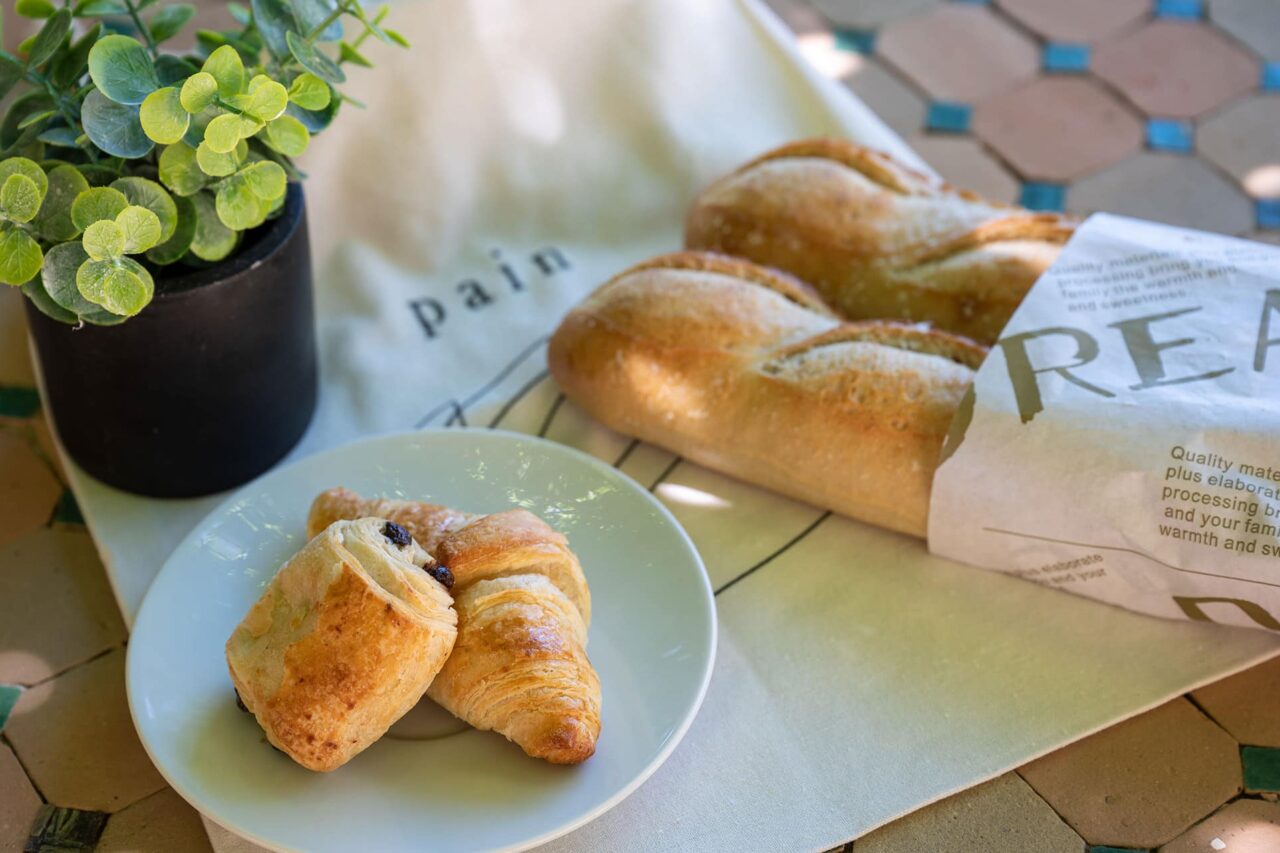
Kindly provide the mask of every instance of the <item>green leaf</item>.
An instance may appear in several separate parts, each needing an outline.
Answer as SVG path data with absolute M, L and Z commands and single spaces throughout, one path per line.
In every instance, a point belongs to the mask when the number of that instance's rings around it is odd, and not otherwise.
M 110 100 L 123 105 L 138 105 L 152 92 L 160 87 L 158 75 L 146 48 L 132 37 L 114 34 L 102 37 L 90 50 L 88 61 L 90 75 L 97 89 Z
M 174 4 L 163 8 L 150 18 L 149 27 L 153 40 L 158 43 L 162 42 L 172 37 L 195 16 L 196 10 L 194 6 L 187 4 Z
M 59 114 L 55 109 L 43 112 L 37 113 L 30 115 L 25 118 L 17 125 L 20 130 L 45 121 Z
M 4 182 L 10 176 L 15 174 L 24 176 L 34 182 L 38 190 L 39 195 L 42 199 L 48 188 L 48 179 L 43 169 L 36 162 L 24 157 L 10 157 L 0 162 L 0 183 Z
M 229 99 L 243 90 L 245 73 L 244 65 L 239 53 L 231 45 L 223 45 L 215 50 L 204 63 L 203 70 L 215 78 L 220 96 Z
M 113 221 L 129 204 L 127 197 L 120 190 L 107 187 L 95 187 L 82 192 L 75 198 L 71 208 L 71 220 L 77 229 L 83 231 L 96 222 L 104 220 Z
M 234 151 L 227 153 L 214 152 L 209 146 L 207 142 L 201 142 L 196 151 L 196 162 L 202 172 L 211 177 L 224 177 L 233 174 L 238 165 Z
M 88 94 L 82 107 L 81 120 L 88 138 L 100 149 L 110 155 L 130 159 L 141 158 L 152 149 L 153 143 L 142 128 L 138 107 L 114 102 L 95 89 Z
M 237 105 L 250 116 L 262 122 L 269 122 L 280 116 L 288 106 L 288 92 L 282 84 L 264 75 L 257 75 L 248 84 L 247 94 L 240 97 Z
M 128 10 L 123 3 L 118 0 L 79 0 L 73 10 L 74 17 L 102 17 L 128 14 Z
M 48 174 L 48 188 L 36 222 L 41 237 L 49 243 L 60 243 L 74 239 L 82 230 L 72 222 L 71 212 L 73 203 L 80 194 L 89 190 L 89 183 L 83 174 L 74 166 L 64 164 L 54 167 Z
M 139 176 L 130 176 L 119 179 L 112 184 L 112 188 L 120 190 L 126 197 L 131 205 L 140 206 L 155 214 L 162 229 L 157 242 L 164 242 L 172 236 L 177 225 L 178 217 L 178 208 L 174 199 L 159 183 Z
M 40 270 L 43 260 L 42 252 L 37 242 L 29 235 L 18 227 L 10 225 L 0 229 L 0 283 L 11 285 L 22 285 L 32 279 Z
M 137 254 L 147 251 L 162 242 L 162 229 L 160 220 L 155 213 L 141 206 L 129 205 L 116 219 L 115 223 L 120 229 L 124 236 L 123 252 L 127 254 Z
M 271 148 L 286 156 L 293 157 L 298 157 L 305 151 L 309 143 L 310 135 L 305 126 L 295 118 L 287 114 L 266 125 L 264 141 Z
M 308 35 L 327 19 L 330 14 L 338 8 L 337 0 L 289 0 L 298 22 L 297 31 L 303 35 Z M 343 36 L 343 26 L 340 19 L 335 19 L 316 35 L 315 40 L 323 42 L 332 42 L 341 40 Z
M 181 259 L 188 251 L 194 238 L 196 227 L 196 214 L 194 205 L 189 198 L 179 197 L 175 199 L 177 215 L 175 228 L 167 240 L 148 251 L 146 255 L 147 259 L 154 263 L 164 265 L 173 263 Z
M 99 310 L 97 306 L 85 299 L 76 286 L 76 275 L 78 270 L 89 258 L 81 243 L 72 241 L 53 246 L 46 254 L 41 272 L 41 281 L 44 289 L 53 302 L 61 308 L 75 315 L 91 314 Z
M 290 101 L 303 109 L 310 110 L 320 110 L 329 105 L 331 98 L 331 90 L 327 83 L 309 72 L 304 72 L 294 79 L 288 90 L 288 97 Z
M 196 226 L 190 250 L 197 257 L 203 260 L 213 262 L 225 258 L 235 247 L 237 240 L 236 232 L 228 228 L 219 218 L 214 197 L 209 192 L 202 192 L 191 197 L 195 211 Z
M 96 261 L 109 260 L 120 256 L 124 253 L 125 243 L 125 234 L 121 227 L 116 222 L 109 220 L 100 220 L 91 224 L 85 229 L 82 239 L 82 244 L 89 257 Z
M 81 135 L 77 129 L 63 126 L 55 126 L 43 129 L 36 138 L 40 141 L 60 147 L 75 148 L 80 147 L 77 141 Z
M 338 84 L 346 81 L 345 74 L 341 68 L 312 44 L 306 41 L 294 31 L 288 31 L 286 35 L 286 40 L 292 55 L 305 70 L 332 84 Z
M 395 44 L 403 48 L 410 48 L 411 44 L 406 37 L 397 31 L 389 28 L 383 28 L 383 31 L 390 40 Z
M 246 166 L 237 173 L 237 177 L 243 180 L 251 191 L 262 200 L 270 202 L 274 201 L 285 194 L 287 186 L 287 177 L 285 171 L 279 164 L 269 161 L 260 161 Z
M 180 94 L 181 104 L 185 111 L 192 114 L 200 113 L 210 105 L 218 93 L 218 82 L 212 75 L 204 71 L 200 71 L 190 77 L 183 83 Z
M 206 175 L 197 162 L 196 150 L 185 143 L 177 143 L 162 150 L 159 159 L 159 176 L 162 183 L 178 196 L 189 196 L 199 191 L 207 181 Z
M 10 174 L 0 185 L 0 212 L 10 221 L 24 223 L 31 221 L 38 214 L 42 200 L 42 195 L 36 183 L 23 174 Z
M 219 219 L 230 229 L 240 231 L 255 227 L 264 221 L 270 205 L 254 193 L 247 182 L 239 175 L 234 175 L 221 183 L 217 190 L 215 206 Z
M 232 113 L 226 113 L 213 119 L 206 128 L 203 144 L 207 146 L 210 151 L 220 154 L 227 154 L 232 152 L 242 137 L 243 122 L 240 116 Z
M 98 23 L 72 44 L 70 49 L 58 55 L 51 65 L 50 77 L 57 88 L 66 88 L 85 75 L 89 52 L 101 34 L 102 24 Z
M 47 19 L 43 27 L 31 42 L 27 50 L 27 67 L 35 67 L 41 65 L 51 57 L 69 33 L 72 19 L 71 11 L 65 9 L 60 9 Z
M 342 102 L 341 98 L 335 96 L 331 98 L 330 102 L 326 107 L 319 110 L 303 109 L 298 105 L 292 103 L 285 113 L 299 120 L 311 134 L 319 133 L 325 129 L 331 124 L 337 113 Z
M 18 129 L 18 125 L 29 115 L 46 111 L 55 106 L 54 101 L 45 91 L 33 89 L 22 93 L 12 101 L 0 125 L 0 149 L 11 149 L 16 147 L 23 132 Z
M 149 273 L 141 265 L 129 258 L 119 258 L 112 260 L 91 260 L 82 265 L 77 272 L 76 281 L 77 287 L 85 298 L 115 314 L 126 316 L 134 316 L 150 302 L 154 292 L 154 283 Z
M 160 88 L 146 97 L 140 108 L 139 118 L 144 132 L 153 141 L 162 144 L 172 144 L 182 140 L 190 124 L 190 115 L 182 106 L 179 89 L 172 87 Z
M 372 68 L 373 64 L 354 47 L 346 42 L 342 42 L 339 46 L 339 61 L 344 62 L 348 62 L 361 67 Z
M 162 86 L 178 86 L 189 77 L 199 72 L 199 66 L 189 60 L 169 54 L 162 54 L 155 62 L 156 72 Z
M 21 62 L 6 54 L 0 54 L 0 97 L 7 95 L 19 81 L 23 80 L 25 73 L 25 68 Z
M 56 10 L 53 4 L 47 0 L 18 0 L 15 6 L 15 10 L 19 16 L 35 19 L 43 19 L 53 15 Z
M 47 292 L 41 280 L 34 277 L 22 287 L 22 291 L 43 314 L 61 323 L 72 325 L 78 323 L 78 317 L 56 303 Z
M 83 163 L 76 166 L 92 187 L 105 187 L 117 178 L 117 172 L 109 166 L 97 163 Z
M 228 11 L 234 21 L 242 27 L 249 27 L 253 22 L 250 10 L 240 3 L 231 2 L 227 4 Z
M 301 29 L 286 0 L 251 0 L 253 21 L 265 44 L 273 57 L 279 61 L 289 57 L 290 53 L 286 38 L 287 32 Z

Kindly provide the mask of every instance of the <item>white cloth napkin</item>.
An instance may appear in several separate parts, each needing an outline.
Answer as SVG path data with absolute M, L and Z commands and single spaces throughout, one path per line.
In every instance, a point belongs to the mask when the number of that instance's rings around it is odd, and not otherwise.
M 913 155 L 862 105 L 805 66 L 779 23 L 753 0 L 434 0 L 395 8 L 393 21 L 415 44 L 411 53 L 377 52 L 378 69 L 353 74 L 353 94 L 368 103 L 317 139 L 305 165 L 321 329 L 323 389 L 317 418 L 295 457 L 370 433 L 466 423 L 542 433 L 613 462 L 664 499 L 696 539 L 719 595 L 719 658 L 706 703 L 683 744 L 653 778 L 607 815 L 549 846 L 564 850 L 777 850 L 831 846 L 1193 687 L 1274 654 L 1280 644 L 1259 632 L 1234 632 L 1145 618 L 930 557 L 921 542 L 859 525 L 699 468 L 593 424 L 545 379 L 542 343 L 565 310 L 611 274 L 653 253 L 679 248 L 683 213 L 698 188 L 750 157 L 791 138 L 842 135 L 915 161 Z M 128 618 L 171 548 L 217 500 L 157 501 L 119 494 L 72 470 L 73 483 Z

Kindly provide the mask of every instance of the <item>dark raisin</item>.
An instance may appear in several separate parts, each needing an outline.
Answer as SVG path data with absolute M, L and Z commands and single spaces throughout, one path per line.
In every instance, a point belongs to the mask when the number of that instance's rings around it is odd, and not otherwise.
M 394 522 L 387 521 L 382 530 L 383 535 L 391 542 L 398 546 L 405 546 L 411 543 L 412 537 L 406 528 Z
M 235 696 L 236 705 L 242 712 L 251 713 L 244 703 L 238 691 L 233 689 Z
M 454 584 L 454 577 L 452 573 L 446 566 L 437 563 L 424 565 L 424 570 L 445 587 L 450 590 Z

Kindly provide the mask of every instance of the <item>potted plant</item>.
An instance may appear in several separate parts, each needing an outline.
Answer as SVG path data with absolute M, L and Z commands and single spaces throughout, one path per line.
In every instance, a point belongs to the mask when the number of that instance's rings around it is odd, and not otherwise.
M 245 482 L 279 460 L 301 438 L 315 408 L 317 379 L 310 261 L 300 172 L 293 162 L 350 98 L 335 88 L 345 81 L 344 65 L 370 66 L 360 49 L 369 37 L 406 47 L 404 38 L 381 25 L 386 9 L 368 17 L 357 0 L 253 0 L 250 8 L 229 3 L 236 29 L 197 32 L 194 53 L 161 53 L 160 45 L 177 34 L 196 12 L 190 4 L 149 8 L 156 0 L 79 0 L 57 9 L 50 0 L 17 0 L 16 12 L 45 22 L 13 55 L 0 50 L 0 97 L 15 93 L 0 123 L 0 283 L 22 287 L 46 399 L 64 448 L 86 471 L 119 488 L 160 497 L 208 494 Z

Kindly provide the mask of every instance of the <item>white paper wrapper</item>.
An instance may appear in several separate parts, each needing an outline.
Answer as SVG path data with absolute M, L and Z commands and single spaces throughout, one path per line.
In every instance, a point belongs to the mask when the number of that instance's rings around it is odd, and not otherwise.
M 975 378 L 973 393 L 953 425 L 933 487 L 929 534 L 930 549 L 938 554 L 1145 613 L 1280 631 L 1280 251 L 1267 245 L 1100 214 L 1089 218 L 1017 311 Z

